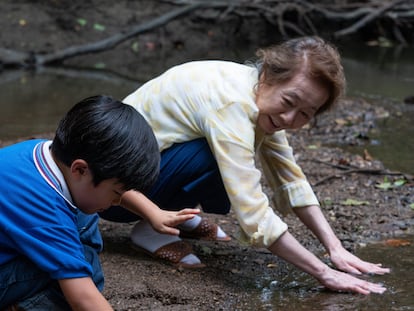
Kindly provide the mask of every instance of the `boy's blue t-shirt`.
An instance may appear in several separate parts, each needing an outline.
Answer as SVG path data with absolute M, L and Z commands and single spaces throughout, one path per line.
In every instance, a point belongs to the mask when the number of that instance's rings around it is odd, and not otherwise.
M 39 164 L 42 160 L 42 147 L 45 141 L 31 140 L 0 149 L 0 265 L 4 264 L 21 255 L 28 258 L 44 271 L 48 272 L 53 279 L 60 279 L 84 277 L 93 275 L 90 264 L 85 260 L 84 253 L 77 226 L 77 216 L 79 211 L 65 199 L 61 191 L 59 180 L 55 178 L 47 163 Z M 97 217 L 96 214 L 89 217 Z

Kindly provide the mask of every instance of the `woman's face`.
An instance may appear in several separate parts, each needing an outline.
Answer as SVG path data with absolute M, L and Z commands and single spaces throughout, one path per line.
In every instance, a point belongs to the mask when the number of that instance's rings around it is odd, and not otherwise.
M 321 83 L 309 79 L 302 74 L 298 74 L 294 78 L 287 82 L 270 86 L 265 84 L 259 84 L 258 92 L 256 99 L 256 103 L 259 109 L 259 115 L 257 120 L 257 124 L 265 133 L 270 134 L 285 129 L 296 129 L 300 128 L 310 121 L 318 110 L 327 100 L 329 95 L 328 92 Z

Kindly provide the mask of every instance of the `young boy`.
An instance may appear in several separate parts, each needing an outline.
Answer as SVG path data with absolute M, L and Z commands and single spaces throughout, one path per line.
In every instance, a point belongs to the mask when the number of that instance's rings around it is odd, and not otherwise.
M 144 191 L 153 184 L 158 175 L 160 158 L 157 143 L 151 129 L 139 113 L 133 108 L 106 96 L 96 96 L 85 99 L 74 106 L 60 122 L 53 141 L 39 140 L 30 140 L 0 149 L 0 178 L 1 182 L 0 203 L 0 309 L 47 310 L 113 310 L 100 292 L 103 288 L 103 275 L 98 255 L 102 248 L 102 241 L 98 228 L 98 217 L 96 212 L 102 211 L 113 205 L 123 205 L 123 194 L 130 190 Z M 149 219 L 159 231 L 177 234 L 177 229 L 170 228 L 181 222 L 192 218 L 197 211 L 185 210 L 178 213 L 167 213 L 154 207 L 150 210 L 143 210 L 141 215 Z

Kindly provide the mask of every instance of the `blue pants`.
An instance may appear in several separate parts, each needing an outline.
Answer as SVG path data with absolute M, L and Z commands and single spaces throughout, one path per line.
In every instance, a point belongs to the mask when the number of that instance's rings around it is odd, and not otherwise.
M 156 183 L 146 195 L 161 208 L 165 210 L 179 210 L 183 208 L 193 208 L 199 203 L 205 213 L 226 214 L 230 211 L 230 202 L 226 193 L 216 161 L 205 138 L 201 138 L 195 140 L 183 143 L 175 144 L 161 153 L 160 175 Z M 106 220 L 121 222 L 132 222 L 140 219 L 138 216 L 118 206 L 114 206 L 99 215 Z
M 10 262 L 0 266 L 0 311 L 9 305 L 17 303 L 23 310 L 39 311 L 54 310 L 52 311 L 71 310 L 62 293 L 57 281 L 50 278 L 49 274 L 41 270 L 28 258 L 20 256 Z M 77 223 L 81 241 L 84 247 L 84 252 L 86 260 L 91 264 L 93 272 L 92 278 L 99 290 L 103 290 L 104 281 L 103 274 L 98 255 L 102 248 L 102 239 L 98 227 L 98 222 L 99 218 L 95 215 L 87 215 L 79 212 L 77 216 Z

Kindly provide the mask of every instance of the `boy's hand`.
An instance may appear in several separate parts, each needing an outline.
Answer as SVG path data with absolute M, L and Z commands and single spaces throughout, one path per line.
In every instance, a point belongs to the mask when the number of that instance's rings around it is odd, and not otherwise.
M 200 213 L 200 209 L 191 209 L 187 208 L 179 211 L 167 211 L 159 209 L 158 215 L 156 217 L 152 217 L 150 221 L 152 227 L 158 232 L 164 234 L 179 235 L 180 231 L 175 227 L 178 225 L 192 218 L 196 215 Z
M 174 235 L 178 235 L 179 231 L 176 226 L 194 217 L 194 215 L 199 214 L 201 210 L 188 208 L 177 211 L 166 211 L 161 209 L 143 194 L 133 190 L 131 190 L 124 193 L 121 198 L 121 206 L 149 221 L 154 230 L 160 233 Z
M 81 278 L 76 278 L 64 279 L 58 280 L 59 284 L 64 295 L 72 310 L 92 310 L 109 311 L 113 310 L 109 303 L 100 292 L 96 287 L 93 281 L 90 277 L 83 277 Z

